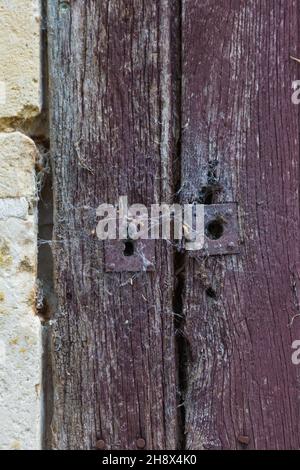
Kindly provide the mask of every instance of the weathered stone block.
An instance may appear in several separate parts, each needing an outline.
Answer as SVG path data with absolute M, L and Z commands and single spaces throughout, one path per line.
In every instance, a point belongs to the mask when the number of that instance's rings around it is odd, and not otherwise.
M 39 113 L 41 106 L 40 39 L 40 26 L 41 20 L 39 0 L 0 0 L 0 115 L 0 119 L 7 118 L 21 118 L 27 119 L 33 117 Z
M 29 138 L 18 132 L 14 132 L 12 133 L 0 133 L 0 198 L 24 197 L 33 198 L 35 195 L 35 163 L 37 152 L 34 142 Z
M 0 134 L 0 424 L 0 449 L 40 449 L 40 394 L 41 372 L 41 330 L 40 321 L 35 313 L 36 294 L 37 244 L 37 221 L 33 202 L 36 196 L 34 169 L 36 154 L 36 148 L 33 142 L 25 136 L 17 132 L 9 134 Z
M 35 217 L 27 215 L 26 219 L 11 217 L 5 220 L 0 220 L 0 365 L 0 449 L 40 449 L 40 411 L 41 355 L 40 322 L 35 313 L 35 306 L 36 248 L 36 224 Z

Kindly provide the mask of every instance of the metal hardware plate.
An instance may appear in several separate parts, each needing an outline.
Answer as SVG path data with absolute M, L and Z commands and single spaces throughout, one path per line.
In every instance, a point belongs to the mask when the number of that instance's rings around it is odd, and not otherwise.
M 204 247 L 200 250 L 188 251 L 190 257 L 235 254 L 239 254 L 239 243 L 238 208 L 237 203 L 225 203 L 221 204 L 206 205 L 204 210 L 205 236 Z M 155 240 L 138 240 L 134 241 L 120 240 L 106 240 L 104 250 L 105 258 L 105 272 L 130 272 L 155 271 Z M 132 253 L 126 255 L 126 243 L 132 243 Z
M 105 242 L 104 254 L 105 256 L 105 272 L 130 272 L 153 271 L 155 270 L 155 240 L 142 240 L 128 241 L 132 243 L 133 253 L 127 256 L 125 254 L 126 244 L 127 240 L 109 240 Z
M 224 203 L 222 204 L 218 204 L 206 205 L 204 210 L 205 232 L 205 239 L 204 246 L 201 250 L 189 251 L 189 256 L 207 256 L 233 254 L 239 253 L 239 236 L 238 213 L 238 207 L 237 203 Z

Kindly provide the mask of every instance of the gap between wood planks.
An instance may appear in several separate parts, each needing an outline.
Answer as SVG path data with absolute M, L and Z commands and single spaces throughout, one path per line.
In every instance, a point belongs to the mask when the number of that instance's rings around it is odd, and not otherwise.
M 38 136 L 34 139 L 38 147 L 40 158 L 36 166 L 37 182 L 39 194 L 38 211 L 38 244 L 37 295 L 37 312 L 40 317 L 42 325 L 42 345 L 43 349 L 42 364 L 42 420 L 41 433 L 42 449 L 51 449 L 51 424 L 53 408 L 52 358 L 51 349 L 51 318 L 53 317 L 56 306 L 56 300 L 53 282 L 53 259 L 51 246 L 52 242 L 53 220 L 53 199 L 52 176 L 50 153 L 49 128 L 49 95 L 48 72 L 48 53 L 47 30 L 47 0 L 41 1 L 41 15 L 42 19 L 41 32 L 41 56 L 43 108 L 41 117 L 43 123 L 41 131 Z
M 186 255 L 179 245 L 174 250 L 174 267 L 173 302 L 175 342 L 177 376 L 179 392 L 178 395 L 178 425 L 177 448 L 182 450 L 186 448 L 185 429 L 185 395 L 187 380 L 187 368 L 189 357 L 189 348 L 188 341 L 183 334 L 185 319 L 183 304 L 183 299 L 185 284 L 185 275 Z M 181 203 L 182 179 L 182 152 L 181 143 L 182 121 L 182 4 L 180 0 L 175 0 L 173 14 L 175 21 L 171 22 L 176 26 L 172 28 L 171 47 L 171 52 L 173 71 L 172 78 L 174 89 L 174 110 L 176 149 L 176 155 L 175 162 L 177 163 L 174 169 L 174 179 L 173 184 L 175 191 L 175 203 Z

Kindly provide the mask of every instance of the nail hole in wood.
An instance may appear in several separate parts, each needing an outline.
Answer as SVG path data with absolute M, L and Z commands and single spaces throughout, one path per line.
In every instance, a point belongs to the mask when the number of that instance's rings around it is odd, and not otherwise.
M 217 295 L 215 291 L 212 287 L 210 287 L 206 289 L 206 295 L 211 298 L 214 299 L 218 298 L 217 297 Z
M 70 8 L 70 4 L 69 0 L 65 0 L 67 1 L 61 1 L 59 5 L 60 9 L 63 11 L 65 11 L 69 9 Z
M 204 204 L 207 205 L 213 204 L 214 198 L 214 194 L 215 192 L 213 187 L 209 186 L 208 187 L 204 187 L 202 190 L 202 199 Z
M 199 202 L 206 205 L 210 205 L 215 203 L 216 201 L 217 194 L 221 192 L 223 187 L 219 184 L 215 183 L 216 184 L 211 184 L 202 187 L 200 192 L 199 195 Z

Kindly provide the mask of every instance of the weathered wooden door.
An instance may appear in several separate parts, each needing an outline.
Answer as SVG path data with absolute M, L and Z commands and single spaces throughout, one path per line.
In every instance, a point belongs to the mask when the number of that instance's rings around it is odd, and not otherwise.
M 50 76 L 51 144 L 54 180 L 55 212 L 54 260 L 57 309 L 52 325 L 53 419 L 49 426 L 50 446 L 61 449 L 177 449 L 297 449 L 300 444 L 299 369 L 291 362 L 291 344 L 300 337 L 299 302 L 299 227 L 299 111 L 291 101 L 291 85 L 300 73 L 300 66 L 289 58 L 299 52 L 299 2 L 295 0 L 158 0 L 145 2 L 138 0 L 48 0 Z M 96 207 L 103 202 L 114 204 L 121 195 L 127 195 L 130 202 L 148 205 L 158 201 L 215 204 L 236 203 L 239 226 L 222 226 L 222 219 L 215 221 L 212 238 L 221 240 L 225 230 L 240 238 L 239 253 L 230 253 L 230 245 L 220 254 L 177 253 L 174 245 L 163 240 L 155 240 L 155 271 L 107 272 L 104 262 L 105 245 L 95 237 Z

